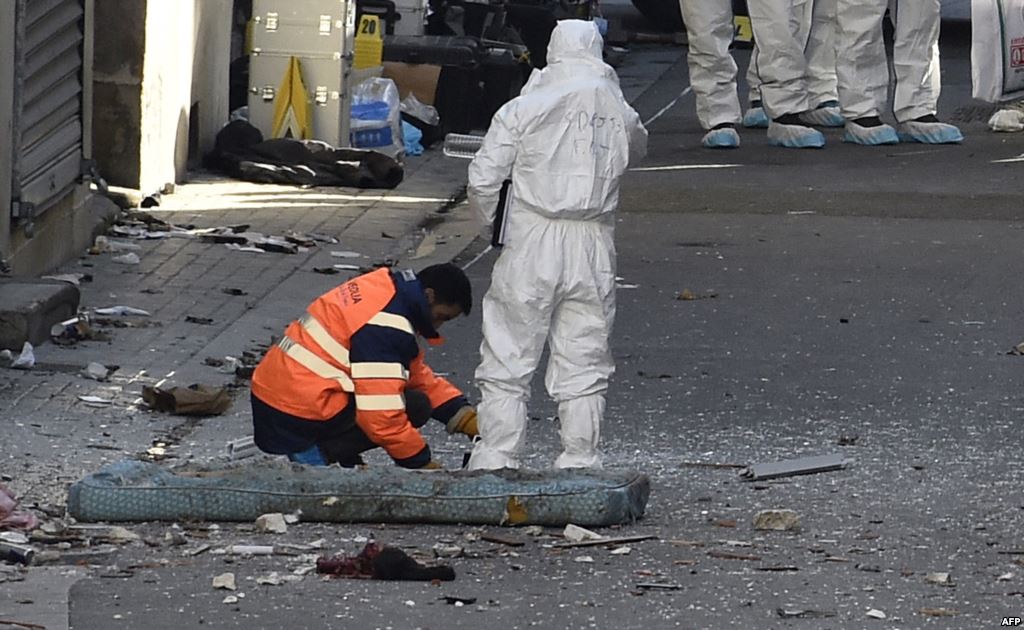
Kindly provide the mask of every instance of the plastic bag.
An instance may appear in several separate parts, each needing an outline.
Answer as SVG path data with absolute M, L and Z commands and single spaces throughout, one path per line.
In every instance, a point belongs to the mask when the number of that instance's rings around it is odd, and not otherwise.
M 406 98 L 401 101 L 401 111 L 404 113 L 417 119 L 428 125 L 437 126 L 440 122 L 438 112 L 436 108 L 425 104 L 418 100 L 414 94 L 410 91 Z
M 391 79 L 375 77 L 361 82 L 353 91 L 351 111 L 351 143 L 353 147 L 371 149 L 385 154 L 398 160 L 404 153 L 404 142 L 402 134 L 401 114 L 398 89 Z
M 972 0 L 972 44 L 971 53 L 973 98 L 989 102 L 1000 102 L 1024 97 L 1024 0 Z

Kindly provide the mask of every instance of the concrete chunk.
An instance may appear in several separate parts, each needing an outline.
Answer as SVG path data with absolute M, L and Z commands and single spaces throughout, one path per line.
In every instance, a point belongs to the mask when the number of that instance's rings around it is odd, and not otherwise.
M 50 330 L 53 325 L 74 316 L 79 306 L 80 296 L 79 288 L 70 283 L 56 282 L 11 280 L 1 280 L 0 285 L 0 348 L 18 350 L 27 341 L 37 346 L 48 339 Z

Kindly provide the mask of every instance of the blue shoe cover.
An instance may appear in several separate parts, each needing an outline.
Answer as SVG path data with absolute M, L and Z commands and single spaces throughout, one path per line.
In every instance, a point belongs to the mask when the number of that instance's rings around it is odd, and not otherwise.
M 843 142 L 853 143 L 870 146 L 894 144 L 898 144 L 900 139 L 894 128 L 887 124 L 871 127 L 866 127 L 851 121 L 847 121 L 845 125 L 845 131 L 842 138 Z
M 825 144 L 825 138 L 819 131 L 802 125 L 794 125 L 771 122 L 768 128 L 767 136 L 769 145 L 791 148 L 822 148 Z
M 736 148 L 740 146 L 740 138 L 737 132 L 734 128 L 725 127 L 708 131 L 702 138 L 701 145 L 706 148 Z
M 910 121 L 899 124 L 899 137 L 902 141 L 932 144 L 948 144 L 959 143 L 963 141 L 963 136 L 958 127 L 950 124 L 938 122 L 923 122 Z
M 750 107 L 743 116 L 742 125 L 747 128 L 767 128 L 769 125 L 769 120 L 763 107 Z

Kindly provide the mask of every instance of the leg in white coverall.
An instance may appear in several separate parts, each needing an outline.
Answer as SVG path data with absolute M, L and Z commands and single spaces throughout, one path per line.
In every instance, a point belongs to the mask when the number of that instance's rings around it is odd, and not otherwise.
M 805 41 L 804 54 L 807 64 L 807 87 L 810 110 L 801 114 L 801 120 L 807 124 L 830 127 L 838 127 L 844 124 L 838 105 L 836 70 L 835 30 L 836 0 L 815 0 L 805 4 L 803 10 L 799 11 L 796 37 L 797 41 Z M 760 90 L 761 81 L 758 75 L 755 61 L 758 51 L 755 45 L 746 76 L 749 88 L 749 98 L 751 105 L 742 119 L 744 126 L 768 128 L 769 122 L 762 105 Z
M 838 0 L 837 17 L 837 48 L 844 53 L 837 67 L 839 96 L 843 115 L 847 121 L 844 141 L 870 145 L 893 144 L 901 139 L 892 127 L 881 122 L 879 117 L 886 103 L 889 74 L 883 37 L 882 23 L 887 6 L 895 20 L 893 62 L 895 72 L 894 113 L 906 140 L 926 142 L 957 142 L 963 139 L 956 127 L 938 122 L 935 116 L 940 88 L 938 41 L 941 5 L 939 0 L 900 0 L 891 6 L 889 0 Z
M 545 342 L 549 343 L 550 357 L 545 380 L 548 392 L 558 403 L 558 414 L 561 424 L 562 453 L 555 462 L 557 467 L 601 467 L 598 445 L 608 383 L 614 369 L 609 343 L 614 316 L 615 257 L 612 227 L 604 222 L 553 220 L 523 212 L 510 218 L 509 243 L 494 266 L 491 286 L 483 300 L 481 362 L 475 376 L 482 395 L 478 411 L 482 441 L 473 451 L 469 468 L 517 468 L 525 439 L 531 378 L 538 365 Z
M 732 0 L 679 0 L 683 20 L 687 31 L 688 49 L 687 60 L 691 85 L 696 96 L 697 117 L 702 127 L 707 131 L 702 140 L 702 145 L 708 148 L 730 148 L 739 146 L 741 139 L 733 127 L 741 121 L 740 107 L 737 93 L 737 66 L 729 49 L 734 37 Z
M 816 148 L 824 146 L 824 135 L 801 122 L 799 115 L 810 109 L 807 79 L 808 70 L 805 56 L 806 32 L 803 26 L 812 0 L 759 0 L 748 4 L 752 26 L 757 44 L 757 51 L 753 62 L 761 82 L 760 90 L 762 103 L 771 121 L 768 128 L 768 139 L 770 145 L 796 148 Z

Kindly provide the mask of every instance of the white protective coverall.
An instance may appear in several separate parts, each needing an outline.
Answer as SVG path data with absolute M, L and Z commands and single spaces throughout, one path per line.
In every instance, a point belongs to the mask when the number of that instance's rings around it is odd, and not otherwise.
M 602 41 L 595 23 L 576 20 L 559 21 L 551 36 L 544 70 L 535 70 L 519 96 L 503 106 L 494 116 L 487 134 L 469 169 L 468 200 L 485 223 L 493 223 L 500 187 L 507 177 L 512 181 L 504 248 L 493 269 L 490 289 L 483 299 L 481 361 L 475 375 L 482 399 L 477 409 L 480 437 L 468 462 L 471 469 L 519 467 L 518 456 L 524 444 L 531 379 L 547 340 L 551 354 L 544 384 L 558 404 L 563 451 L 555 463 L 559 467 L 600 467 L 598 446 L 608 381 L 615 368 L 608 344 L 615 312 L 615 253 L 613 237 L 613 212 L 618 204 L 619 180 L 631 160 L 645 155 L 647 134 L 636 112 L 626 103 L 613 70 L 602 61 Z
M 698 119 L 703 129 L 710 130 L 703 138 L 702 145 L 710 148 L 739 146 L 739 135 L 733 130 L 725 129 L 713 130 L 716 126 L 724 124 L 738 124 L 741 120 L 740 106 L 737 94 L 737 65 L 729 49 L 734 37 L 734 28 L 732 0 L 679 0 L 682 17 L 687 32 L 688 48 L 687 60 L 690 82 L 696 97 L 696 108 Z
M 806 85 L 810 109 L 800 115 L 804 123 L 818 126 L 835 127 L 844 125 L 838 106 L 835 29 L 836 0 L 815 0 L 794 6 L 796 23 L 796 42 L 804 42 L 804 54 L 807 65 Z M 761 101 L 760 87 L 761 81 L 757 71 L 758 67 L 756 62 L 758 50 L 755 44 L 746 76 L 749 87 L 749 98 L 752 103 Z M 768 127 L 768 119 L 761 106 L 752 106 L 744 116 L 743 125 L 749 127 Z
M 924 142 L 959 142 L 963 138 L 955 126 L 937 122 L 913 122 L 918 118 L 936 114 L 941 85 L 938 42 L 941 13 L 941 0 L 838 0 L 836 25 L 837 31 L 837 49 L 844 53 L 838 67 L 838 84 L 842 113 L 848 121 L 878 116 L 886 104 L 889 73 L 883 38 L 882 22 L 887 6 L 894 21 L 893 67 L 895 75 L 893 112 L 900 127 L 901 139 Z M 863 130 L 853 125 L 854 136 L 846 139 L 864 144 L 883 144 L 870 137 L 883 135 L 877 127 Z M 893 139 L 895 135 L 889 128 L 888 139 Z
M 809 6 L 813 8 L 813 0 L 759 0 L 748 4 L 752 27 L 757 45 L 754 61 L 757 73 L 762 82 L 760 87 L 762 104 L 770 119 L 767 135 L 769 145 L 796 148 L 818 148 L 824 146 L 825 140 L 822 134 L 795 117 L 810 109 L 808 89 L 808 65 L 805 53 L 807 29 L 803 29 L 804 19 Z

